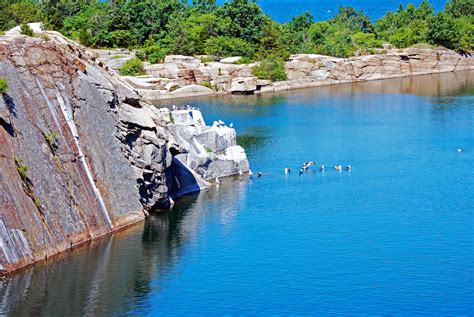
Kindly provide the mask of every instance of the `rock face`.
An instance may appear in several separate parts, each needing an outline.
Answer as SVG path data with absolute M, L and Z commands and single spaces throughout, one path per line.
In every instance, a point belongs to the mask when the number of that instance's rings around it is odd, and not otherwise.
M 201 95 L 202 91 L 195 89 L 191 91 L 183 90 L 183 94 L 176 88 L 181 88 L 191 85 L 205 85 L 213 88 L 206 91 L 207 94 L 229 93 L 236 94 L 248 94 L 295 89 L 342 83 L 375 80 L 417 75 L 470 70 L 474 70 L 474 59 L 470 54 L 462 55 L 450 50 L 439 48 L 422 48 L 390 49 L 388 45 L 384 54 L 360 56 L 345 59 L 313 54 L 306 54 L 294 55 L 284 64 L 288 80 L 280 82 L 271 82 L 259 80 L 252 75 L 251 69 L 256 64 L 240 65 L 235 64 L 239 57 L 224 59 L 219 62 L 201 63 L 197 58 L 182 56 L 167 56 L 164 64 L 148 65 L 144 68 L 149 76 L 131 84 L 145 100 L 153 102 L 157 100 Z M 147 88 L 143 88 L 143 82 L 148 84 Z
M 173 199 L 208 186 L 206 179 L 248 171 L 248 162 L 244 151 L 235 145 L 235 130 L 225 127 L 225 136 L 216 132 L 215 137 L 202 138 L 201 134 L 216 128 L 206 126 L 198 110 L 172 113 L 167 109 L 158 109 L 143 103 L 134 89 L 100 60 L 77 45 L 54 32 L 47 32 L 49 40 L 19 36 L 0 36 L 0 78 L 7 78 L 9 90 L 0 96 L 0 272 L 8 272 L 66 250 L 87 241 L 141 220 L 152 210 L 170 205 Z M 178 120 L 173 124 L 174 118 L 185 117 L 190 114 L 200 120 Z M 213 146 L 215 153 L 202 153 L 195 150 Z M 213 168 L 208 171 L 202 161 Z

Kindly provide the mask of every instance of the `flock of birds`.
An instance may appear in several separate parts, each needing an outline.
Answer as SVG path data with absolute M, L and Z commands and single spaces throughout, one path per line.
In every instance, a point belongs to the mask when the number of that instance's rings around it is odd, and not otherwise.
M 299 175 L 301 175 L 311 167 L 317 165 L 317 163 L 312 161 L 308 161 L 310 162 L 305 162 L 299 170 Z M 343 169 L 343 167 L 340 163 L 339 165 L 335 165 L 333 168 L 337 171 L 342 171 Z M 290 167 L 289 169 L 288 167 L 284 169 L 285 174 L 288 175 L 292 171 Z M 351 165 L 346 165 L 344 168 L 344 170 L 349 171 L 351 171 L 352 168 Z M 319 171 L 321 172 L 325 172 L 325 167 L 326 166 L 322 165 L 319 167 Z
M 193 107 L 189 105 L 184 105 L 180 106 L 172 105 L 172 109 L 173 111 L 176 110 L 200 110 L 199 108 Z
M 309 162 L 304 162 L 304 163 L 299 170 L 299 175 L 301 176 L 306 171 L 313 166 L 317 166 L 317 163 L 312 161 L 307 161 Z M 345 170 L 350 172 L 352 169 L 351 165 L 347 165 L 343 168 L 344 167 L 340 164 L 334 166 L 333 169 L 340 172 L 344 169 Z M 285 175 L 291 174 L 292 170 L 292 169 L 288 167 L 287 166 L 284 170 Z M 324 173 L 326 169 L 324 165 L 320 165 L 319 167 L 319 171 L 323 173 Z M 221 184 L 222 180 L 217 177 L 215 179 L 216 184 Z M 261 177 L 264 175 L 262 172 L 258 172 L 256 177 Z M 250 169 L 248 175 L 253 176 L 253 173 Z M 243 175 L 243 174 L 240 170 L 239 175 Z

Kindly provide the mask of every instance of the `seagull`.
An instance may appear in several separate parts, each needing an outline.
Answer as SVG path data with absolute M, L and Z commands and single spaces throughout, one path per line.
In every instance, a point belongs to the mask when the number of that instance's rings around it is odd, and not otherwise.
M 231 128 L 233 128 L 233 123 L 230 123 L 229 126 Z
M 248 175 L 252 176 L 253 174 L 252 170 L 250 169 L 249 168 Z
M 218 120 L 219 125 L 222 126 L 226 124 L 221 120 Z
M 258 172 L 257 175 L 257 177 L 261 177 L 263 174 L 260 172 Z
M 299 175 L 302 175 L 304 171 L 305 170 L 301 169 L 299 171 Z
M 325 166 L 323 165 L 322 164 L 319 170 L 319 171 L 324 172 L 325 170 Z
M 241 177 L 243 174 L 242 169 L 241 171 L 240 168 L 238 173 Z
M 340 171 L 342 171 L 342 165 L 338 165 L 334 166 L 334 169 Z
M 217 184 L 221 184 L 223 182 L 217 177 L 216 176 L 215 181 Z
M 285 168 L 285 170 L 284 170 L 286 175 L 289 175 L 287 174 L 291 173 L 291 168 Z
M 344 170 L 351 171 L 352 168 L 351 165 L 348 165 L 344 168 L 346 169 Z
M 309 161 L 311 162 L 305 162 L 302 167 L 304 170 L 305 170 L 314 165 L 316 165 L 316 162 Z
M 462 152 L 462 149 L 457 149 L 457 152 L 460 153 Z

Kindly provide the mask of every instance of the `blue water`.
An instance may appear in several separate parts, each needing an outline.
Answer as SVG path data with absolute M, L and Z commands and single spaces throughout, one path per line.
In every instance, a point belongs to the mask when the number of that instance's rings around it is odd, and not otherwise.
M 469 316 L 474 314 L 474 199 L 474 72 L 328 87 L 264 96 L 240 96 L 197 99 L 191 103 L 201 108 L 207 121 L 222 119 L 228 123 L 233 122 L 247 148 L 253 170 L 263 172 L 262 178 L 226 179 L 223 184 L 197 195 L 180 200 L 171 212 L 152 216 L 146 223 L 97 242 L 61 259 L 32 267 L 0 283 L 0 315 L 162 315 L 398 315 Z M 313 160 L 328 167 L 324 174 L 314 169 L 300 176 L 296 172 L 286 177 L 282 170 L 288 166 L 296 170 L 302 162 Z M 331 167 L 336 164 L 351 164 L 352 172 L 336 172 Z
M 370 17 L 375 20 L 381 17 L 388 11 L 396 11 L 401 3 L 404 6 L 412 3 L 418 6 L 423 0 L 387 0 L 383 1 L 371 0 L 339 0 L 331 1 L 301 0 L 297 1 L 291 0 L 258 0 L 257 3 L 262 7 L 263 11 L 274 19 L 279 22 L 290 22 L 292 17 L 299 15 L 308 11 L 312 13 L 316 20 L 326 20 L 330 19 L 336 14 L 340 6 L 351 6 L 359 10 L 363 10 Z M 446 0 L 431 0 L 430 3 L 436 11 L 442 10 L 446 4 Z M 217 1 L 220 4 L 224 3 L 224 0 Z

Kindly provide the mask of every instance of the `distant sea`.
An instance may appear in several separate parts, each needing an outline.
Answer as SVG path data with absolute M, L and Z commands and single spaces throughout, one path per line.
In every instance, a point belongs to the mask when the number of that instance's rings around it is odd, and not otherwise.
M 269 15 L 275 20 L 282 23 L 291 21 L 292 17 L 299 15 L 307 11 L 311 12 L 317 21 L 330 19 L 336 14 L 340 6 L 351 6 L 359 10 L 362 10 L 371 17 L 372 21 L 382 17 L 388 11 L 397 11 L 399 4 L 407 5 L 412 3 L 418 6 L 422 0 L 385 0 L 381 1 L 377 0 L 334 0 L 330 1 L 304 0 L 260 0 L 256 2 L 262 7 L 264 12 Z M 429 1 L 436 11 L 442 10 L 446 4 L 446 0 L 433 0 Z M 222 4 L 225 0 L 218 0 L 218 4 Z

